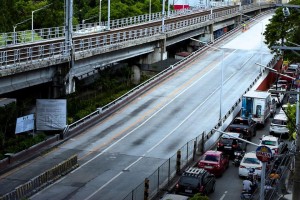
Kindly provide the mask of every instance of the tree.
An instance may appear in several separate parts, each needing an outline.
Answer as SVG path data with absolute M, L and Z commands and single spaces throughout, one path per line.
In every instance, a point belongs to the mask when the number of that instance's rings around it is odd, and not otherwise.
M 292 43 L 300 44 L 300 36 L 299 38 L 300 30 L 300 9 L 294 8 L 289 8 L 290 16 L 285 17 L 283 14 L 282 7 L 278 7 L 276 11 L 275 10 L 275 15 L 271 18 L 270 23 L 266 26 L 266 30 L 264 34 L 266 40 L 265 42 L 268 46 L 270 50 L 272 46 L 280 46 L 284 45 L 289 46 L 296 46 Z M 272 49 L 272 52 L 278 55 L 283 56 L 284 60 L 287 60 L 291 62 L 300 62 L 300 54 L 299 52 L 284 50 L 284 56 L 282 51 L 276 49 Z M 288 3 L 290 4 L 295 5 L 300 5 L 300 0 L 293 0 Z

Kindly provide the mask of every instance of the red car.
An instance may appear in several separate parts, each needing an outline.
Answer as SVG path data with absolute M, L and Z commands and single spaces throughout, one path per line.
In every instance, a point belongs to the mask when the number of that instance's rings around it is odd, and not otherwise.
M 229 157 L 222 152 L 220 151 L 208 150 L 210 151 L 205 152 L 205 153 L 202 158 L 198 163 L 198 167 L 200 168 L 204 168 L 205 169 L 216 176 L 221 176 L 224 172 L 229 166 Z

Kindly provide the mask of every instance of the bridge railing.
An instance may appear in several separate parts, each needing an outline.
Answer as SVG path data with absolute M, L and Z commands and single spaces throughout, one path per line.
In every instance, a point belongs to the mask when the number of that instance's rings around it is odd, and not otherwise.
M 2 47 L 14 45 L 21 44 L 29 43 L 58 38 L 64 37 L 66 32 L 66 26 L 61 26 L 59 27 L 52 27 L 39 29 L 19 31 L 14 32 L 0 33 L 0 48 Z M 79 35 L 95 33 L 105 31 L 108 26 L 108 21 L 92 23 L 86 23 L 75 25 L 73 27 L 73 35 Z M 110 29 L 115 29 L 127 26 L 143 23 L 150 21 L 150 14 L 145 14 L 131 17 L 112 20 L 110 22 Z M 156 13 L 151 13 L 151 20 L 157 20 L 161 19 L 161 11 Z M 183 14 L 182 11 L 170 11 L 170 15 L 176 15 L 179 13 Z M 104 26 L 106 28 L 100 28 Z
M 19 31 L 13 32 L 4 33 L 0 33 L 0 48 L 2 47 L 20 44 L 36 42 L 43 40 L 46 40 L 64 37 L 66 32 L 66 26 L 61 26 L 59 27 L 52 27 L 39 29 Z M 108 27 L 108 21 L 100 22 L 92 23 L 86 23 L 75 25 L 73 27 L 73 31 L 74 35 L 78 35 L 95 33 L 107 30 L 100 27 Z M 150 21 L 150 14 L 145 14 L 131 17 L 112 20 L 110 22 L 110 28 L 115 29 L 127 26 L 129 26 Z M 184 14 L 189 14 L 192 12 L 197 12 L 200 10 L 209 10 L 209 8 L 203 9 L 200 7 L 196 7 L 192 9 L 178 10 L 174 10 L 170 11 L 170 17 Z M 151 13 L 151 20 L 161 20 L 162 16 L 160 11 L 156 13 Z M 216 5 L 211 5 L 214 7 L 228 6 L 234 4 L 232 3 L 225 2 L 219 3 L 216 2 Z M 242 6 L 244 10 L 245 9 L 259 6 L 256 4 L 250 4 Z M 261 3 L 262 5 L 267 3 Z

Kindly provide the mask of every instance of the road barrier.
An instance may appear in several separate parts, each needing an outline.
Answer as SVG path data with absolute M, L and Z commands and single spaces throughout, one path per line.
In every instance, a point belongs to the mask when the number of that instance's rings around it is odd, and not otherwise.
M 55 166 L 43 173 L 33 178 L 27 182 L 17 187 L 12 191 L 0 197 L 0 200 L 18 200 L 27 198 L 48 185 L 54 181 L 65 175 L 71 171 L 79 166 L 77 162 L 77 155 L 74 155 L 70 157 L 70 158 L 63 162 Z

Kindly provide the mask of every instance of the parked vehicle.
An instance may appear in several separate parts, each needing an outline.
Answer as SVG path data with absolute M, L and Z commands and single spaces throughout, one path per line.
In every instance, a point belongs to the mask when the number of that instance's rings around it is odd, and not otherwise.
M 242 133 L 230 132 L 226 132 L 226 134 L 223 134 L 220 138 L 217 144 L 217 150 L 220 151 L 221 151 L 233 158 L 234 158 L 234 153 L 237 151 L 245 151 L 246 149 L 247 144 L 244 142 L 240 140 L 239 140 L 235 138 L 245 139 L 243 134 Z
M 249 169 L 251 168 L 255 169 L 255 172 L 260 178 L 261 174 L 262 166 L 262 162 L 256 157 L 256 153 L 254 150 L 253 152 L 249 152 L 245 154 L 240 164 L 239 169 L 239 176 L 242 177 L 248 177 L 249 175 Z
M 289 136 L 289 129 L 287 127 L 287 117 L 285 113 L 280 113 L 275 115 L 270 125 L 270 135 L 272 135 L 281 138 L 288 138 Z
M 221 176 L 229 166 L 229 156 L 220 151 L 208 150 L 210 151 L 205 152 L 202 158 L 198 163 L 198 167 L 200 168 L 204 168 L 205 169 L 216 176 Z
M 227 128 L 228 133 L 229 132 L 233 132 L 242 133 L 247 140 L 251 140 L 252 137 L 256 135 L 257 125 L 257 123 L 253 120 L 250 118 L 236 117 Z
M 256 123 L 264 125 L 266 121 L 270 115 L 271 95 L 269 92 L 265 91 L 250 91 L 248 92 L 242 96 L 242 103 L 241 116 L 245 118 L 252 118 Z
M 189 196 L 193 196 L 194 194 L 199 193 L 205 195 L 206 195 L 215 191 L 215 188 L 216 180 L 215 176 L 204 169 L 192 167 L 190 167 L 182 174 L 180 178 L 175 187 L 175 193 Z
M 266 136 L 263 135 L 260 141 L 259 146 L 263 146 L 262 145 L 269 147 L 272 151 L 272 155 L 274 155 L 272 156 L 280 154 L 284 147 L 285 146 L 281 139 L 278 138 L 270 135 Z

